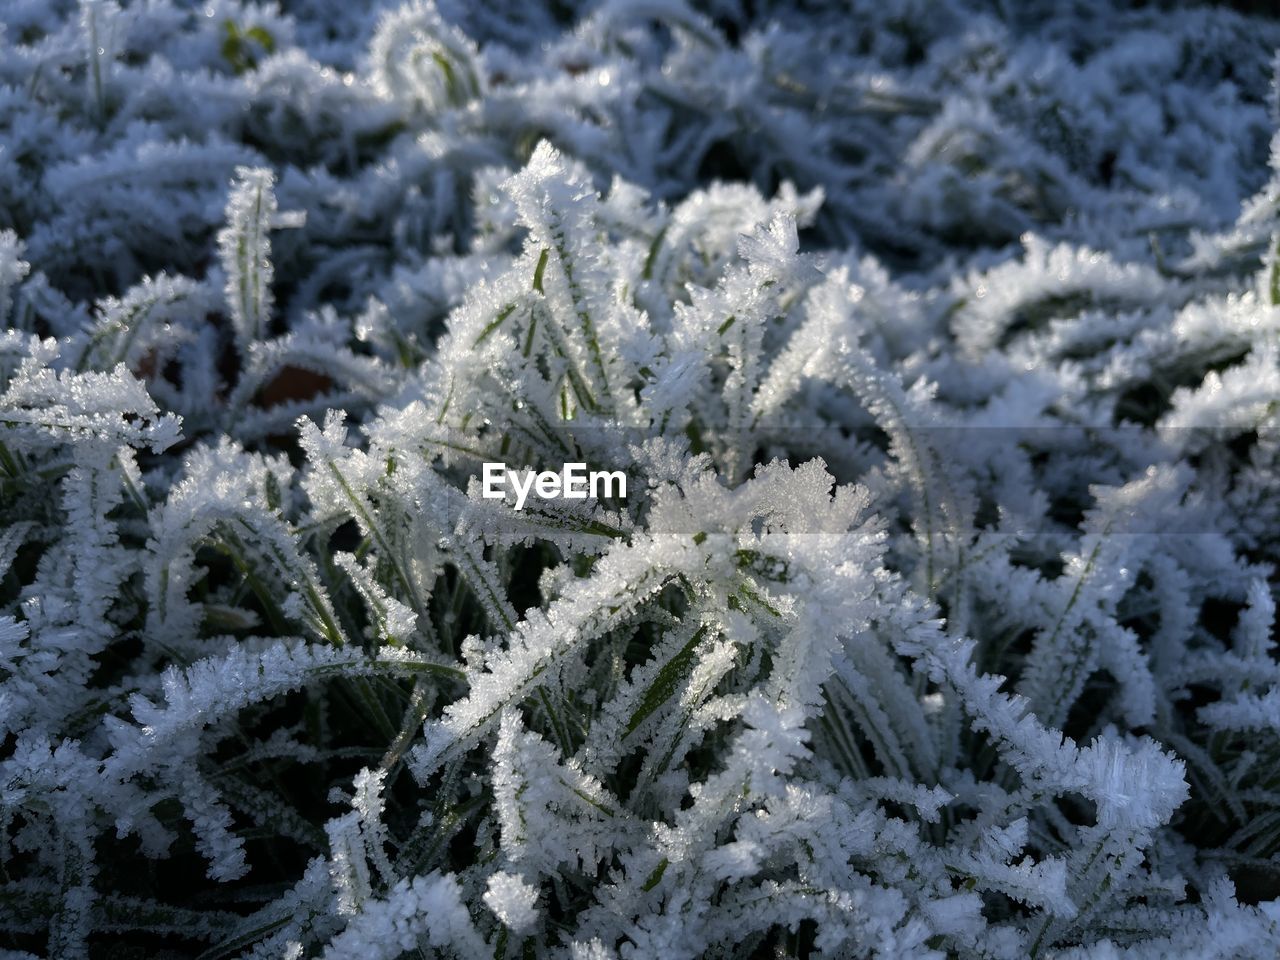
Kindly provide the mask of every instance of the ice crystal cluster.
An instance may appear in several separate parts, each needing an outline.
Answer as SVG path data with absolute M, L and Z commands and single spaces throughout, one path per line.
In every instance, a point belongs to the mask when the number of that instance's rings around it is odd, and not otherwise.
M 1280 950 L 1280 707 L 1275 566 L 1280 560 L 1280 142 L 1273 65 L 1280 21 L 1219 6 L 994 0 L 642 0 L 396 4 L 10 0 L 0 3 L 0 926 L 5 958 L 905 958 L 1274 958 Z M 478 480 L 484 462 L 551 471 L 573 461 L 629 477 L 625 500 L 486 500 Z

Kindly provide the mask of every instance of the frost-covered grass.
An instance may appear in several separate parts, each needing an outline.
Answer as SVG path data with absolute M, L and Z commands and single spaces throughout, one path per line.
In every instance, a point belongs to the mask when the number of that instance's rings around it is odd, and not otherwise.
M 1280 561 L 1280 142 L 1272 63 L 1280 23 L 1204 6 L 977 0 L 447 2 L 380 8 L 329 0 L 289 5 L 5 1 L 0 8 L 0 823 L 0 943 L 5 957 L 500 958 L 1274 958 L 1280 950 L 1280 695 L 1273 566 Z M 484 461 L 555 472 L 571 462 L 628 475 L 626 500 L 486 500 L 479 479 Z

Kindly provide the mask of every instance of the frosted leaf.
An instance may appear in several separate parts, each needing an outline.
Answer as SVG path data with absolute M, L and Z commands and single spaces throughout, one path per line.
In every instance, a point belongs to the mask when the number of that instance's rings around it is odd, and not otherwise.
M 240 350 L 247 353 L 252 342 L 266 335 L 271 322 L 274 305 L 272 285 L 274 275 L 269 230 L 284 226 L 301 226 L 303 221 L 297 214 L 277 215 L 274 174 L 267 168 L 236 167 L 236 175 L 226 205 L 226 225 L 218 234 L 219 253 L 226 278 L 225 295 Z
M 432 3 L 418 1 L 383 15 L 370 44 L 369 56 L 375 88 L 380 96 L 400 101 L 436 113 L 468 103 L 483 91 L 475 45 L 463 34 L 443 21 Z
M 30 265 L 22 257 L 24 246 L 14 231 L 10 230 L 0 231 L 0 319 L 8 320 L 13 301 L 13 289 L 29 273 Z

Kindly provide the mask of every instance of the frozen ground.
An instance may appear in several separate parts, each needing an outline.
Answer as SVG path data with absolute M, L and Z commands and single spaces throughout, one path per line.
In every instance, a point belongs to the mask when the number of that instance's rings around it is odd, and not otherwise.
M 253 5 L 0 0 L 0 733 L 0 945 L 5 957 L 626 957 L 1274 958 L 1280 950 L 1280 670 L 1274 652 L 1280 528 L 1280 119 L 1273 67 L 1280 22 L 1215 6 L 1085 2 L 620 2 Z M 568 462 L 627 474 L 626 499 L 501 501 L 482 496 L 482 463 L 560 472 Z

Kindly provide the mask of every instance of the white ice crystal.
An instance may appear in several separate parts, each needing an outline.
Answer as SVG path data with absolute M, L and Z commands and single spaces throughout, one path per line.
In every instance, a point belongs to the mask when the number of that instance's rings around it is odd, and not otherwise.
M 537 903 L 537 890 L 528 884 L 517 874 L 499 872 L 490 876 L 484 899 L 485 904 L 497 915 L 504 925 L 514 933 L 523 934 L 531 932 L 538 919 Z

